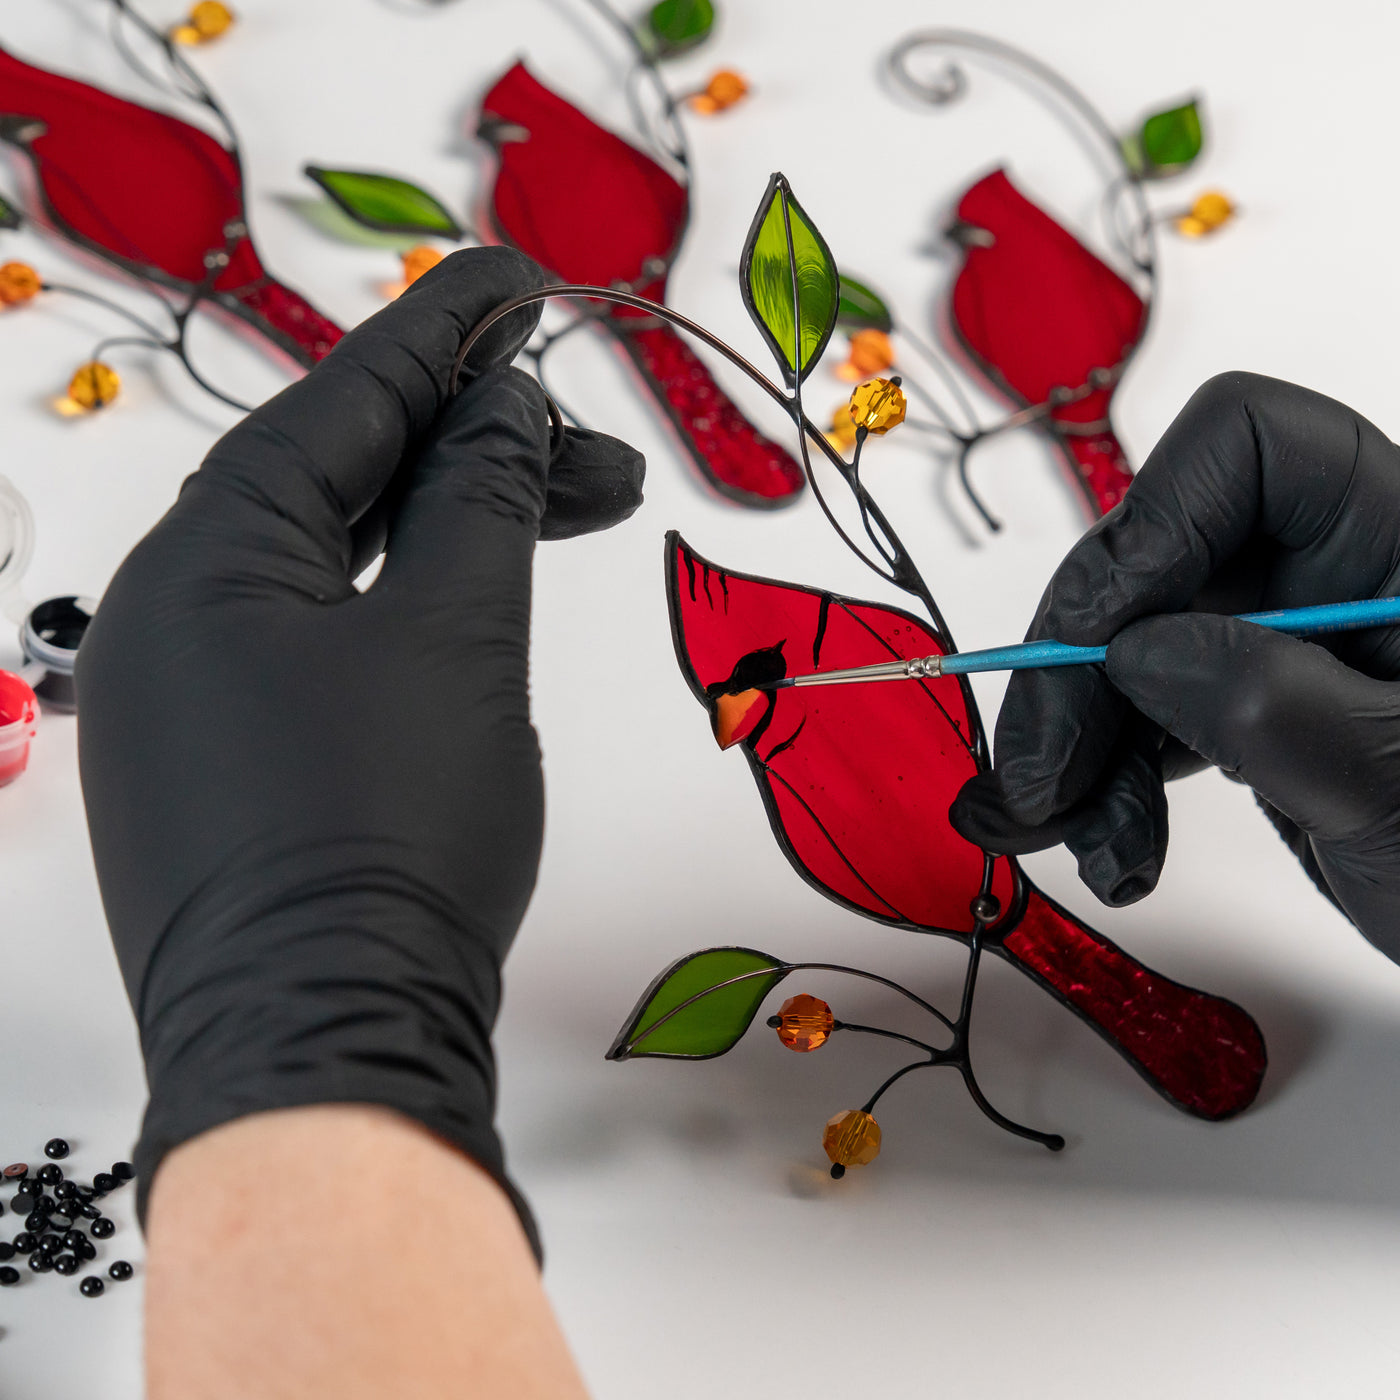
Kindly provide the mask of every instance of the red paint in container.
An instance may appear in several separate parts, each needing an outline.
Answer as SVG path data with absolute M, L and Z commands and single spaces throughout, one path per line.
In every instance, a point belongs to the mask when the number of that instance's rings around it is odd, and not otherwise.
M 18 778 L 27 768 L 31 740 L 36 733 L 38 721 L 38 701 L 34 691 L 20 676 L 0 670 L 0 787 Z

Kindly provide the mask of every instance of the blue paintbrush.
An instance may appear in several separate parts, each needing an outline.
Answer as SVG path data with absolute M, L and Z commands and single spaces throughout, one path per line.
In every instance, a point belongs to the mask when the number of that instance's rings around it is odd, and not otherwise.
M 761 689 L 905 679 L 923 679 L 970 673 L 1099 663 L 1105 661 L 1108 648 L 1075 646 L 1053 641 L 1039 641 L 992 649 L 887 662 L 849 669 L 824 671 L 777 680 Z M 1400 624 L 1400 598 L 1384 598 L 1242 615 L 1238 620 L 1298 636 L 1355 630 Z

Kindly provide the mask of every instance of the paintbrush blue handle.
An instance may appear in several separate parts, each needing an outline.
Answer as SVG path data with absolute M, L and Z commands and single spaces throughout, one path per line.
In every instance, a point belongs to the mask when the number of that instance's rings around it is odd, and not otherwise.
M 1304 636 L 1400 624 L 1400 598 L 1384 598 L 1243 615 L 1238 619 L 1274 630 Z M 942 658 L 938 669 L 946 675 L 1098 663 L 1106 660 L 1107 647 L 1082 647 L 1051 641 L 1037 642 L 956 654 Z

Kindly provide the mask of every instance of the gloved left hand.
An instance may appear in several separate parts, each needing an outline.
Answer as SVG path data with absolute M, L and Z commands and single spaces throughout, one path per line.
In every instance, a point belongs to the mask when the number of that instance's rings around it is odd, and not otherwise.
M 262 1110 L 324 1102 L 365 1102 L 397 1108 L 463 1148 L 510 1190 L 494 1128 L 494 1066 L 490 1038 L 499 1000 L 499 971 L 533 890 L 541 839 L 544 794 L 526 687 L 534 542 L 613 526 L 640 504 L 643 459 L 623 442 L 572 429 L 552 462 L 546 401 L 537 383 L 507 366 L 536 326 L 539 308 L 522 309 L 495 326 L 473 351 L 468 385 L 449 403 L 448 372 L 464 335 L 491 307 L 542 283 L 537 266 L 500 248 L 454 254 L 345 339 L 323 363 L 228 432 L 116 575 L 79 652 L 80 763 L 96 865 L 113 941 L 140 1030 L 151 1096 L 137 1155 L 141 1211 L 162 1156 L 186 1139 L 230 1119 Z M 380 576 L 363 595 L 352 582 L 388 536 Z

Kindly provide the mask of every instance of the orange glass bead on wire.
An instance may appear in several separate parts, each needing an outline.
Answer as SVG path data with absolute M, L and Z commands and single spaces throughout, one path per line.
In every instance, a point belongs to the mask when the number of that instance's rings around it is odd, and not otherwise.
M 822 1140 L 823 1147 L 832 1164 L 831 1175 L 838 1180 L 849 1167 L 869 1164 L 880 1154 L 882 1137 L 881 1130 L 873 1115 L 862 1110 L 845 1110 L 835 1115 L 826 1123 Z
M 788 1048 L 799 1053 L 815 1051 L 827 1042 L 836 1024 L 829 1004 L 808 994 L 799 994 L 787 999 L 779 1009 L 776 1029 L 779 1040 Z
M 700 115 L 712 115 L 736 105 L 745 98 L 749 91 L 748 81 L 734 70 L 718 70 L 710 79 L 705 88 L 690 95 L 687 100 L 692 109 Z
M 1192 205 L 1190 211 L 1176 220 L 1176 228 L 1184 237 L 1199 238 L 1219 230 L 1237 214 L 1236 208 L 1227 195 L 1219 191 L 1207 191 L 1199 196 Z
M 872 328 L 866 328 L 851 335 L 848 359 L 834 369 L 837 377 L 851 383 L 860 382 L 882 373 L 893 365 L 895 357 L 891 339 L 885 332 Z
M 404 281 L 409 286 L 442 261 L 445 255 L 439 251 L 427 245 L 417 245 L 401 254 Z
M 235 18 L 231 10 L 219 0 L 200 0 L 192 8 L 184 23 L 176 26 L 170 31 L 170 39 L 176 43 L 187 46 L 205 43 L 222 35 L 233 25 Z
M 872 435 L 883 435 L 904 421 L 907 406 L 905 394 L 894 379 L 876 378 L 861 385 L 852 393 L 849 404 L 849 414 L 857 429 L 863 428 Z
M 0 266 L 0 305 L 18 305 L 33 299 L 42 288 L 42 280 L 33 266 L 20 262 L 10 262 Z
M 79 367 L 73 376 L 68 387 L 67 401 L 81 411 L 91 412 L 102 408 L 111 403 L 119 395 L 121 384 L 120 376 L 108 365 L 100 361 L 91 361 Z
M 833 414 L 831 423 L 824 435 L 829 443 L 840 452 L 849 452 L 856 444 L 856 427 L 849 410 L 849 401 L 843 401 Z

